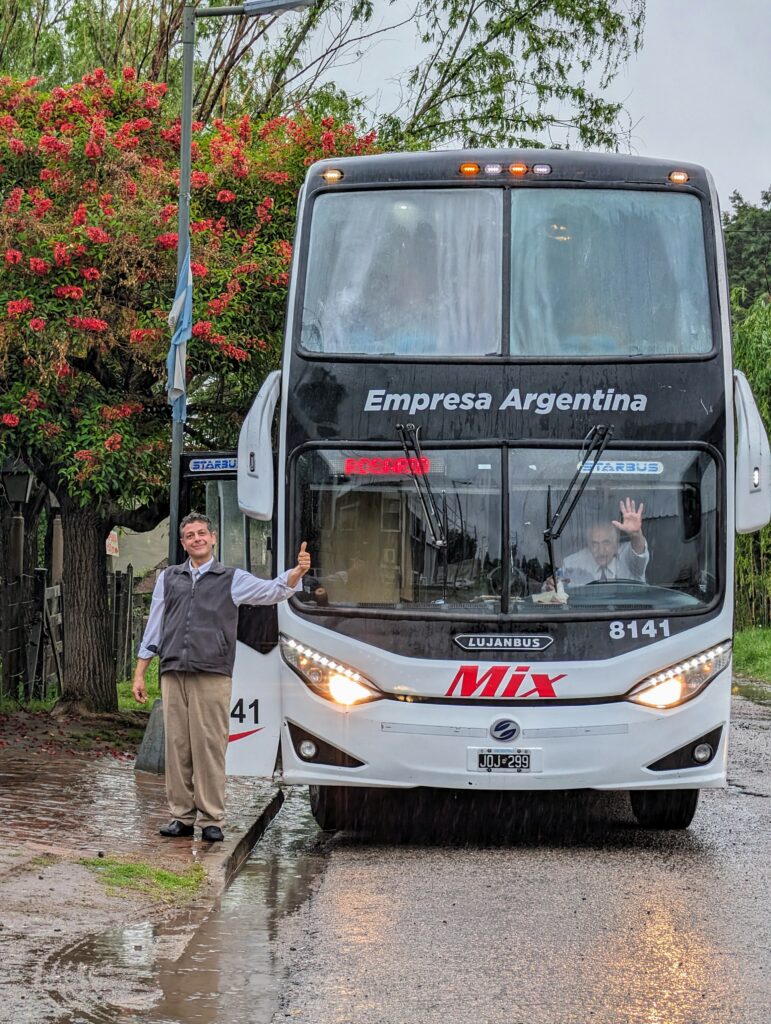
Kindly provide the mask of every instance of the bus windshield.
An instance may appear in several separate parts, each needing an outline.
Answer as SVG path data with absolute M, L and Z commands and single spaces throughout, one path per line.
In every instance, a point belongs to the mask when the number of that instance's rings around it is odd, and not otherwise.
M 423 452 L 423 459 L 410 458 L 401 450 L 386 451 L 312 451 L 299 456 L 296 473 L 301 508 L 299 530 L 313 552 L 315 571 L 305 582 L 305 596 L 316 605 L 335 604 L 360 607 L 446 610 L 464 607 L 474 612 L 500 611 L 501 511 L 501 451 L 489 450 Z M 430 482 L 447 545 L 437 544 L 424 502 L 415 485 L 415 476 L 425 476 Z
M 713 345 L 701 205 L 695 195 L 624 189 L 532 187 L 512 189 L 508 206 L 503 188 L 467 188 L 378 190 L 329 193 L 319 196 L 313 205 L 300 333 L 301 345 L 306 351 L 331 354 L 468 358 L 500 354 L 526 358 L 569 357 L 617 358 L 709 353 Z M 509 281 L 504 281 L 504 234 L 511 236 Z M 505 308 L 509 309 L 508 331 L 503 330 Z
M 583 460 L 576 449 L 542 448 L 447 450 L 423 449 L 422 459 L 394 450 L 315 450 L 302 453 L 295 462 L 298 507 L 297 536 L 307 540 L 314 559 L 314 572 L 306 579 L 301 599 L 311 607 L 338 606 L 451 614 L 462 609 L 473 614 L 550 617 L 578 612 L 602 613 L 636 609 L 667 611 L 704 608 L 718 593 L 717 465 L 703 450 L 607 450 L 596 466 L 562 536 L 554 545 L 556 576 L 564 599 L 551 601 L 549 557 L 544 539 L 549 493 L 555 504 Z M 415 477 L 427 478 L 442 522 L 446 545 L 437 544 Z M 508 495 L 508 536 L 503 544 L 502 481 L 506 474 Z M 501 561 L 506 545 L 509 549 L 508 566 Z

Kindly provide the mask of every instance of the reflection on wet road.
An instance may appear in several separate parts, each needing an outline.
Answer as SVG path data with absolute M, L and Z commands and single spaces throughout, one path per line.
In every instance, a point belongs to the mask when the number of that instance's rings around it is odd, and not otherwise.
M 289 1020 L 309 1024 L 752 1024 L 768 1024 L 771 1001 L 769 898 L 771 712 L 738 699 L 733 723 L 729 789 L 707 793 L 688 832 L 656 833 L 636 827 L 624 793 L 544 794 L 537 799 L 455 801 L 432 822 L 431 805 L 404 798 L 399 842 L 387 828 L 385 835 L 320 834 L 311 820 L 305 791 L 293 791 L 244 870 L 212 913 L 193 907 L 199 927 L 188 943 L 189 928 L 163 931 L 142 924 L 76 947 L 57 964 L 60 1005 L 70 1007 L 69 1023 L 126 1021 L 135 1024 L 276 1024 Z M 83 973 L 87 974 L 92 997 L 84 999 Z
M 309 891 L 324 866 L 322 839 L 311 818 L 305 791 L 291 791 L 276 821 L 256 848 L 244 870 L 223 896 L 217 909 L 203 922 L 180 959 L 160 972 L 156 980 L 162 993 L 154 1008 L 137 1019 L 154 1024 L 268 1024 L 277 1008 L 281 982 L 274 961 L 273 943 L 280 918 L 297 910 L 307 900 Z
M 769 853 L 771 849 L 771 785 L 767 771 L 771 742 L 771 715 L 742 700 L 735 709 L 729 790 L 706 793 L 693 825 L 687 832 L 655 833 L 636 828 L 623 794 L 555 795 L 543 802 L 515 799 L 490 807 L 486 841 L 482 845 L 456 821 L 451 832 L 430 828 L 429 837 L 397 847 L 364 837 L 339 835 L 333 843 L 325 873 L 311 900 L 280 926 L 278 952 L 286 977 L 278 1020 L 367 1024 L 451 1024 L 471 1021 L 502 1024 L 769 1024 L 771 1000 L 769 929 Z

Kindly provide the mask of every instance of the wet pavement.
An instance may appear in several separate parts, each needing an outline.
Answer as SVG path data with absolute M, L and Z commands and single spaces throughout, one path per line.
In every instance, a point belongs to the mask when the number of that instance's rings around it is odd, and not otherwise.
M 769 923 L 771 828 L 771 709 L 735 698 L 728 790 L 705 792 L 693 826 L 685 832 L 654 833 L 635 826 L 624 794 L 546 794 L 542 798 L 456 805 L 431 821 L 430 805 L 405 803 L 398 835 L 323 834 L 314 826 L 304 790 L 293 790 L 234 882 L 215 900 L 199 899 L 166 921 L 136 918 L 50 950 L 43 944 L 27 983 L 58 1009 L 50 1016 L 14 1016 L 14 1020 L 68 1024 L 211 1024 L 218 1022 L 328 1024 L 467 1024 L 768 1024 L 771 1001 L 771 931 Z M 165 820 L 161 779 L 134 778 L 130 765 L 91 762 L 65 777 L 0 757 L 0 806 L 21 839 L 21 857 L 57 847 L 55 807 L 65 796 L 78 810 L 81 830 L 67 829 L 67 842 L 90 854 L 123 839 L 138 856 L 159 848 L 149 830 Z M 6 796 L 9 779 L 38 787 L 44 809 L 32 818 Z M 165 864 L 209 855 L 200 842 L 161 841 Z M 252 782 L 231 780 L 232 823 L 245 820 Z M 0 843 L 0 881 L 9 850 L 9 843 Z M 93 820 L 106 807 L 114 808 L 108 823 Z M 42 900 L 48 883 L 44 872 L 38 876 Z
M 169 821 L 163 777 L 135 771 L 131 762 L 105 757 L 94 759 L 82 756 L 42 756 L 34 753 L 3 750 L 0 755 L 0 872 L 9 871 L 42 854 L 65 857 L 115 856 L 145 861 L 178 870 L 201 862 L 215 887 L 221 889 L 250 850 L 263 828 L 280 806 L 280 793 L 274 785 L 243 778 L 228 778 L 226 801 L 228 817 L 223 844 L 201 843 L 199 831 L 194 841 L 159 837 L 158 828 Z
M 310 899 L 280 926 L 276 946 L 277 965 L 286 979 L 276 1019 L 313 1024 L 461 1024 L 470 1020 L 494 1024 L 767 1024 L 771 1017 L 771 777 L 771 709 L 735 699 L 728 789 L 705 792 L 690 830 L 661 834 L 636 827 L 625 794 L 552 794 L 548 799 L 491 801 L 484 843 L 463 812 L 430 821 L 423 806 L 422 831 L 395 846 L 382 838 L 338 834 L 330 844 L 326 869 Z

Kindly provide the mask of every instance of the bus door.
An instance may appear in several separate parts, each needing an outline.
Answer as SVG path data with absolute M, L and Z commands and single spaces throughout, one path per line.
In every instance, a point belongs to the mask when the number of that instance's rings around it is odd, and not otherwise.
M 234 670 L 226 774 L 272 778 L 279 744 L 281 720 L 277 612 L 275 606 L 261 607 L 242 606 L 239 610 L 238 640 Z M 235 452 L 199 452 L 184 454 L 181 477 L 180 518 L 194 510 L 208 515 L 217 536 L 215 555 L 223 564 L 244 569 L 262 578 L 271 579 L 274 575 L 272 523 L 247 518 L 239 511 L 237 497 L 237 460 Z

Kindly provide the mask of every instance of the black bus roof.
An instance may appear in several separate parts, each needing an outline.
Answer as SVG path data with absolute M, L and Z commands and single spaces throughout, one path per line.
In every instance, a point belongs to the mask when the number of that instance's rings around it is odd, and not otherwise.
M 309 168 L 306 180 L 306 191 L 312 193 L 318 190 L 355 185 L 365 186 L 460 182 L 470 185 L 515 185 L 541 183 L 591 184 L 613 186 L 631 185 L 670 187 L 674 190 L 683 190 L 684 184 L 674 184 L 668 176 L 674 171 L 684 171 L 689 176 L 685 186 L 709 194 L 710 179 L 705 168 L 695 164 L 620 154 L 531 148 L 527 149 L 471 149 L 405 153 L 387 153 L 365 156 L 329 158 L 316 162 Z M 322 174 L 331 170 L 341 170 L 343 175 L 339 184 L 329 182 Z M 478 164 L 480 169 L 475 175 L 462 174 L 461 164 Z M 518 163 L 528 165 L 525 174 L 512 174 L 508 167 Z M 548 166 L 551 170 L 544 174 L 533 173 L 534 165 Z M 485 165 L 501 165 L 498 173 L 486 172 Z

